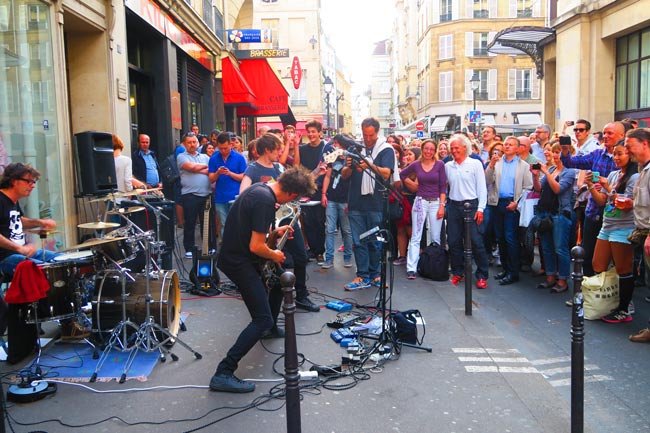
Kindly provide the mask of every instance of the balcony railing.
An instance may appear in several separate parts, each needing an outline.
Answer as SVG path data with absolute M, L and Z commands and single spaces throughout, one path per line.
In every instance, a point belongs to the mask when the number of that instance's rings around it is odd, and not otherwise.
M 517 91 L 516 94 L 516 99 L 519 100 L 531 99 L 531 91 Z
M 517 18 L 528 18 L 532 17 L 532 9 L 518 9 L 517 12 Z
M 300 99 L 292 99 L 291 102 L 291 106 L 307 106 L 308 104 L 308 102 L 305 98 L 304 100 Z
M 452 20 L 452 14 L 450 13 L 446 13 L 448 14 L 441 14 L 440 17 L 440 22 L 447 22 Z
M 481 101 L 487 101 L 488 99 L 488 92 L 486 91 L 477 91 L 476 94 L 476 100 Z
M 489 18 L 489 10 L 474 10 L 473 14 L 473 18 Z
M 487 48 L 474 48 L 473 52 L 473 56 L 477 57 L 480 56 L 486 56 L 488 55 Z

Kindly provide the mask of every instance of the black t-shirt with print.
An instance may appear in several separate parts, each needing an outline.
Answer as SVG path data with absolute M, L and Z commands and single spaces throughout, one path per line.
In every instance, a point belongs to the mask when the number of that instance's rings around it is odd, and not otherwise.
M 25 245 L 25 235 L 22 224 L 21 217 L 23 214 L 18 202 L 15 203 L 8 197 L 4 193 L 0 191 L 0 234 L 9 240 L 19 245 Z M 0 260 L 3 260 L 16 252 L 4 249 L 0 249 Z

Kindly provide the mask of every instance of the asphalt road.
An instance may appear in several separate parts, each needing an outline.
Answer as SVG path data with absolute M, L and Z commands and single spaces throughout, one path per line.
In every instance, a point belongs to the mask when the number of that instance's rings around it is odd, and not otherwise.
M 424 345 L 432 347 L 433 353 L 404 347 L 400 356 L 358 377 L 338 380 L 334 386 L 302 389 L 301 418 L 302 432 L 421 432 L 443 433 L 476 432 L 570 432 L 570 392 L 571 310 L 563 304 L 569 295 L 554 295 L 534 288 L 539 280 L 527 277 L 513 286 L 498 286 L 491 278 L 488 290 L 474 290 L 473 316 L 464 315 L 464 288 L 420 279 L 406 280 L 404 267 L 396 267 L 391 300 L 392 309 L 420 309 L 426 322 Z M 60 383 L 56 394 L 34 403 L 10 404 L 7 410 L 15 432 L 177 432 L 188 431 L 225 432 L 286 431 L 286 414 L 282 399 L 266 399 L 278 382 L 258 382 L 255 393 L 239 395 L 210 392 L 206 387 L 218 361 L 250 318 L 242 302 L 235 297 L 196 298 L 183 292 L 182 311 L 189 313 L 186 330 L 179 337 L 204 356 L 199 361 L 177 344 L 173 350 L 181 359 L 158 364 L 146 382 L 133 381 L 86 384 L 91 389 Z M 585 344 L 585 432 L 650 432 L 649 398 L 646 387 L 650 345 L 630 343 L 626 335 L 646 326 L 650 305 L 643 301 L 648 289 L 642 288 L 635 293 L 636 313 L 634 322 L 618 325 L 587 321 Z M 332 341 L 325 323 L 334 319 L 337 312 L 324 308 L 318 313 L 299 312 L 295 317 L 298 333 L 298 348 L 305 358 L 302 370 L 314 364 L 339 364 L 345 351 Z M 337 255 L 334 268 L 323 270 L 313 263 L 307 268 L 312 299 L 321 303 L 343 297 L 354 304 L 376 306 L 377 289 L 346 293 L 341 286 L 354 277 L 354 269 L 342 268 L 342 257 Z M 272 340 L 258 345 L 244 358 L 237 373 L 241 378 L 278 380 L 272 365 L 283 351 L 283 340 Z M 48 334 L 56 333 L 55 323 L 46 323 Z M 133 391 L 158 386 L 173 388 Z M 1 365 L 4 373 L 16 367 Z M 119 393 L 96 393 L 90 389 Z M 28 427 L 17 423 L 36 423 Z M 281 358 L 276 368 L 283 369 Z

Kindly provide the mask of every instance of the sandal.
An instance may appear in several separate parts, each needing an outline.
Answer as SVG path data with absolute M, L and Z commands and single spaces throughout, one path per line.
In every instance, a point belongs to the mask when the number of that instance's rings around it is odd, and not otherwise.
M 537 288 L 540 289 L 549 289 L 553 288 L 556 284 L 556 283 L 555 279 L 554 281 L 545 281 L 537 285 Z
M 562 293 L 568 290 L 568 285 L 566 282 L 563 285 L 557 284 L 553 287 L 550 289 L 550 293 L 555 294 Z

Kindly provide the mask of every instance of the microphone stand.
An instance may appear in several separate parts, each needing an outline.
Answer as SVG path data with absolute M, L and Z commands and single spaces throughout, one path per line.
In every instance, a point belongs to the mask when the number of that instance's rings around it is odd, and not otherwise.
M 376 241 L 381 242 L 382 246 L 380 256 L 380 275 L 379 298 L 377 308 L 380 312 L 382 321 L 381 332 L 379 336 L 375 336 L 365 335 L 364 337 L 377 341 L 368 354 L 369 355 L 377 351 L 385 353 L 384 346 L 390 344 L 392 349 L 399 353 L 398 347 L 404 346 L 411 347 L 432 352 L 431 348 L 416 344 L 403 342 L 396 340 L 395 336 L 391 335 L 391 331 L 387 328 L 386 311 L 392 311 L 391 307 L 387 309 L 387 297 L 386 295 L 388 287 L 386 275 L 387 273 L 387 265 L 389 261 L 392 270 L 393 262 L 393 258 L 388 259 L 388 240 L 390 236 L 389 197 L 391 194 L 396 200 L 401 201 L 403 197 L 402 193 L 393 186 L 390 179 L 385 179 L 368 158 L 369 157 L 358 154 L 358 159 L 366 163 L 368 168 L 362 168 L 362 172 L 367 173 L 375 182 L 375 188 L 381 188 L 383 208 L 382 224 L 380 230 L 376 230 Z M 390 282 L 390 289 L 391 295 L 393 290 L 393 280 L 391 277 Z M 355 160 L 357 159 L 348 152 L 348 156 Z M 372 227 L 370 231 L 375 231 Z

